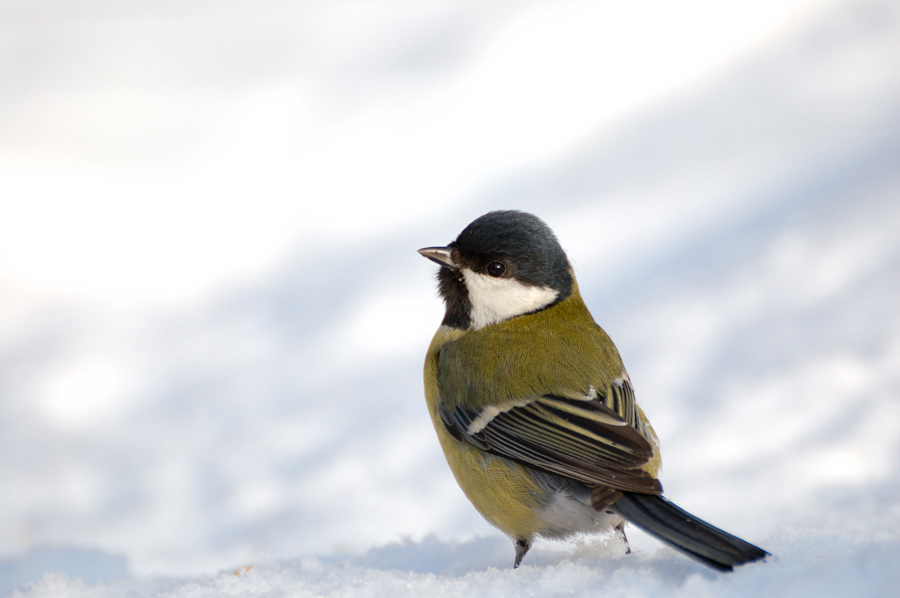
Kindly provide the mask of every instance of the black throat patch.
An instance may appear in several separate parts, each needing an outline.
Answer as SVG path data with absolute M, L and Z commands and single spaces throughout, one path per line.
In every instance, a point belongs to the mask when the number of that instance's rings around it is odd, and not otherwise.
M 448 267 L 441 267 L 437 274 L 439 292 L 445 304 L 445 316 L 441 325 L 459 329 L 466 329 L 470 327 L 471 321 L 470 313 L 471 309 L 471 304 L 467 288 L 463 279 L 462 273 L 458 270 L 454 270 Z

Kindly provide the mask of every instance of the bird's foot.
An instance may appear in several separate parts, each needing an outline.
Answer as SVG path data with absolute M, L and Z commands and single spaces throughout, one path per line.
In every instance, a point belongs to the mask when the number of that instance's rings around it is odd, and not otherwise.
M 631 554 L 631 548 L 624 530 L 625 524 L 624 520 L 615 526 L 615 532 L 621 539 L 625 546 L 625 554 Z
M 523 558 L 530 548 L 531 544 L 529 540 L 525 539 L 516 539 L 514 543 L 516 554 L 514 565 L 513 569 L 518 568 Z

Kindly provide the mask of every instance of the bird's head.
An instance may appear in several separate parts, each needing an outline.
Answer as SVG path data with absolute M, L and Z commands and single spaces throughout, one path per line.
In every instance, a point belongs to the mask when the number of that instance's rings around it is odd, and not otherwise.
M 532 214 L 511 210 L 489 212 L 469 224 L 448 246 L 420 248 L 419 253 L 442 266 L 438 272 L 439 290 L 447 308 L 443 325 L 464 329 L 477 329 L 512 318 L 544 309 L 563 300 L 572 293 L 574 278 L 566 255 L 553 232 L 544 222 Z

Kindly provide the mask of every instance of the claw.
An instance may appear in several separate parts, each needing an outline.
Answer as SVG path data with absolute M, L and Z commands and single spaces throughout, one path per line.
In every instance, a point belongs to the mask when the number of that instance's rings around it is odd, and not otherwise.
M 631 548 L 624 530 L 625 524 L 624 520 L 615 526 L 615 532 L 619 535 L 622 540 L 624 544 L 626 549 L 625 554 L 631 554 Z

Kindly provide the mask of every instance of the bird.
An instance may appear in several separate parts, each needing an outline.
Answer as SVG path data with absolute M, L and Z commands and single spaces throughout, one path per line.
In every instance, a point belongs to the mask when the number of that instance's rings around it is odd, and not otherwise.
M 536 216 L 519 210 L 497 210 L 473 220 L 449 245 L 425 247 L 417 252 L 440 266 L 437 272 L 438 292 L 445 306 L 444 317 L 427 350 L 424 371 L 425 396 L 428 410 L 447 463 L 463 492 L 481 515 L 513 540 L 516 569 L 537 538 L 564 539 L 580 532 L 617 533 L 630 553 L 624 527 L 626 521 L 713 569 L 728 572 L 735 566 L 763 559 L 771 554 L 688 513 L 663 496 L 659 477 L 661 462 L 659 439 L 635 399 L 634 388 L 615 344 L 593 318 L 581 296 L 571 264 L 551 228 Z

